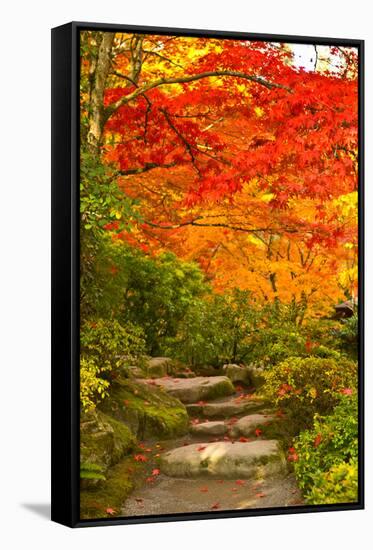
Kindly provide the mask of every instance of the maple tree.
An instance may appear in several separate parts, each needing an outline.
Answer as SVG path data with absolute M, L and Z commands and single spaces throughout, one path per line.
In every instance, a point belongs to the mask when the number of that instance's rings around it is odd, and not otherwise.
M 114 33 L 84 32 L 81 37 L 82 59 L 82 141 L 89 155 L 106 168 L 105 184 L 119 193 L 110 203 L 96 206 L 96 222 L 116 241 L 141 249 L 145 254 L 156 255 L 163 251 L 173 251 L 180 259 L 198 262 L 218 294 L 235 287 L 248 290 L 264 303 L 277 301 L 296 304 L 299 309 L 298 322 L 302 322 L 306 311 L 323 316 L 339 299 L 356 297 L 357 273 L 357 225 L 358 117 L 357 54 L 353 48 L 329 48 L 334 60 L 317 70 L 305 70 L 295 64 L 290 45 L 253 41 Z

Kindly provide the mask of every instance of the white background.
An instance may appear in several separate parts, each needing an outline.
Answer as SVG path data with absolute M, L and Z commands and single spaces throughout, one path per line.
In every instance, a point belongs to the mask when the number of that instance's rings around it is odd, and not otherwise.
M 371 547 L 372 531 L 372 436 L 367 432 L 367 510 L 363 511 L 237 519 L 71 530 L 48 521 L 50 451 L 50 119 L 50 28 L 72 20 L 290 34 L 344 37 L 366 39 L 367 61 L 366 113 L 367 127 L 367 240 L 369 244 L 373 226 L 369 211 L 372 206 L 372 194 L 370 190 L 372 147 L 372 116 L 371 31 L 370 2 L 361 0 L 314 0 L 306 2 L 283 0 L 247 1 L 231 0 L 147 0 L 127 1 L 99 0 L 25 1 L 7 0 L 2 6 L 0 74 L 1 112 L 0 126 L 1 152 L 1 282 L 1 367 L 0 404 L 1 408 L 0 457 L 0 538 L 2 548 L 81 549 L 116 548 L 156 549 L 211 548 L 216 550 L 237 545 L 244 548 L 309 549 L 363 549 Z M 367 330 L 367 425 L 371 423 L 373 398 L 369 342 L 372 337 Z M 371 272 L 372 252 L 367 254 L 367 280 Z M 372 300 L 368 283 L 367 288 L 367 310 Z

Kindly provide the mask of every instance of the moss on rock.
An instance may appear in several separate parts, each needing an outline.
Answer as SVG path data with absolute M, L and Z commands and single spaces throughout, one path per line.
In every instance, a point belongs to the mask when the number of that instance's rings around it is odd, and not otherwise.
M 120 509 L 125 500 L 134 488 L 135 484 L 134 481 L 135 475 L 141 473 L 141 466 L 133 463 L 133 459 L 128 457 L 122 460 L 108 471 L 106 481 L 95 488 L 80 490 L 80 519 L 94 519 L 120 515 Z
M 94 411 L 83 416 L 81 420 L 80 431 L 80 453 L 81 463 L 86 464 L 94 464 L 100 466 L 104 471 L 112 465 L 117 463 L 122 457 L 130 452 L 134 447 L 136 443 L 136 439 L 128 426 L 107 415 L 100 411 Z
M 188 433 L 188 417 L 185 406 L 177 399 L 169 395 L 160 389 L 153 386 L 140 383 L 127 379 L 118 378 L 112 385 L 110 395 L 100 406 L 105 413 L 126 424 L 139 439 L 150 438 L 170 438 Z

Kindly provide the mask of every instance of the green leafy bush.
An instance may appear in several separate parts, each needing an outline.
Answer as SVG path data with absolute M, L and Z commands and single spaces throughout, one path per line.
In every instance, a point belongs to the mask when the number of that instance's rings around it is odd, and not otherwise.
M 357 384 L 357 366 L 355 362 L 342 358 L 337 360 L 313 357 L 306 358 L 290 357 L 264 373 L 265 381 L 263 392 L 270 401 L 285 410 L 289 419 L 293 424 L 295 431 L 311 426 L 315 414 L 329 414 L 338 401 L 339 392 L 346 388 L 355 388 Z
M 204 275 L 195 263 L 182 261 L 172 253 L 163 254 L 155 258 L 133 249 L 122 247 L 121 258 L 116 264 L 125 281 L 122 290 L 122 309 L 118 316 L 125 321 L 140 326 L 144 331 L 147 349 L 151 356 L 163 353 L 164 344 L 168 340 L 176 336 L 180 324 L 189 310 L 201 296 L 207 295 L 209 289 L 204 280 Z
M 107 396 L 111 377 L 115 376 L 115 370 L 119 367 L 134 365 L 141 363 L 145 352 L 145 345 L 141 329 L 128 323 L 123 326 L 118 321 L 96 320 L 83 323 L 80 335 L 81 352 L 80 371 L 80 391 L 81 405 L 84 411 L 88 411 L 94 409 L 97 403 Z
M 182 361 L 192 366 L 207 365 L 220 366 L 225 363 L 232 362 L 244 362 L 249 356 L 251 349 L 251 338 L 256 326 L 258 314 L 250 293 L 235 288 L 231 293 L 223 295 L 211 295 L 195 301 L 189 309 L 180 324 L 175 338 L 168 341 L 168 351 L 176 355 Z
M 348 503 L 357 502 L 358 498 L 358 461 L 350 461 L 352 462 L 338 464 L 332 467 L 325 473 L 315 478 L 315 486 L 312 488 L 307 496 L 307 501 L 311 504 L 323 504 Z
M 312 504 L 323 504 L 341 502 L 352 502 L 357 500 L 358 476 L 357 468 L 358 460 L 358 413 L 356 393 L 349 395 L 339 395 L 338 404 L 331 415 L 324 417 L 316 415 L 312 429 L 304 431 L 296 438 L 295 449 L 297 460 L 294 464 L 295 474 L 307 501 Z
M 351 318 L 341 321 L 342 325 L 340 329 L 337 333 L 340 348 L 347 354 L 351 357 L 356 359 L 358 354 L 358 315 L 356 314 L 351 317 Z
M 253 363 L 265 367 L 271 367 L 290 356 L 297 356 L 306 355 L 306 339 L 305 335 L 301 334 L 295 325 L 289 325 L 281 326 L 273 327 L 262 327 L 253 335 L 252 342 L 252 347 L 250 357 Z
M 100 320 L 87 321 L 83 326 L 80 335 L 81 355 L 93 359 L 100 369 L 100 372 L 109 371 L 122 364 L 124 360 L 130 365 L 138 362 L 145 353 L 145 345 L 143 332 L 141 328 L 130 323 L 120 323 L 115 320 Z
M 86 412 L 94 409 L 96 404 L 103 398 L 108 395 L 109 381 L 105 380 L 99 375 L 103 372 L 92 358 L 82 357 L 80 363 L 80 398 L 82 409 Z

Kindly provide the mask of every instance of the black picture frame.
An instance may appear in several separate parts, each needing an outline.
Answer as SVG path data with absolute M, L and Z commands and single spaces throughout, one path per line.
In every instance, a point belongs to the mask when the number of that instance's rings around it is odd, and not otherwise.
M 73 22 L 52 29 L 52 254 L 52 457 L 52 520 L 70 527 L 78 527 L 188 520 L 210 519 L 347 510 L 364 509 L 364 40 L 359 40 L 218 31 L 77 22 Z M 327 505 L 206 512 L 120 518 L 108 518 L 92 520 L 81 520 L 79 516 L 79 263 L 79 40 L 80 30 L 140 32 L 146 34 L 257 40 L 307 44 L 348 46 L 357 48 L 359 53 L 359 196 L 358 208 L 359 224 L 359 433 L 359 501 L 352 504 L 333 504 Z

